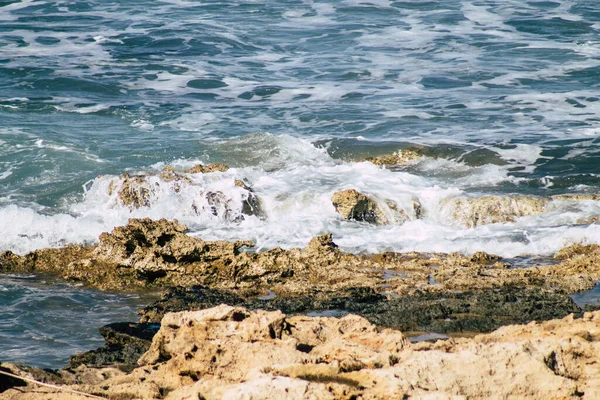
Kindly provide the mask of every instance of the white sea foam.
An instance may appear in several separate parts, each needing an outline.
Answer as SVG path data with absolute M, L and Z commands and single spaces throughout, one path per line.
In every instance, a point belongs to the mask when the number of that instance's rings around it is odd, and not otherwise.
M 333 159 L 322 149 L 316 148 L 307 141 L 290 137 L 264 134 L 215 143 L 227 151 L 237 149 L 231 156 L 239 160 L 246 154 L 256 156 L 246 160 L 248 164 L 228 171 L 205 174 L 188 174 L 188 181 L 165 183 L 155 176 L 148 177 L 149 206 L 131 210 L 118 201 L 116 189 L 121 178 L 108 175 L 97 178 L 85 186 L 87 190 L 82 201 L 71 205 L 62 214 L 46 215 L 32 209 L 14 206 L 0 207 L 0 218 L 7 226 L 0 241 L 0 248 L 22 253 L 36 248 L 94 241 L 100 233 L 126 223 L 128 218 L 141 217 L 177 219 L 191 228 L 191 234 L 206 239 L 249 239 L 255 241 L 258 249 L 303 246 L 315 235 L 329 231 L 344 250 L 356 252 L 394 251 L 458 251 L 467 253 L 482 250 L 505 256 L 550 254 L 571 243 L 600 243 L 600 224 L 578 224 L 600 213 L 600 204 L 594 201 L 570 202 L 555 202 L 553 208 L 543 215 L 520 218 L 516 222 L 467 228 L 456 223 L 441 205 L 444 198 L 463 195 L 463 190 L 472 187 L 494 185 L 511 178 L 498 166 L 471 167 L 451 160 L 427 160 L 418 165 L 419 175 L 384 169 L 367 162 L 349 163 Z M 409 221 L 402 225 L 376 226 L 354 221 L 343 221 L 331 203 L 331 196 L 337 191 L 351 188 L 367 193 L 380 201 L 392 200 L 408 215 L 415 219 L 414 198 L 420 202 L 424 213 L 423 219 Z M 246 191 L 234 184 L 234 179 L 245 179 L 260 199 L 266 214 L 264 219 L 247 215 L 242 221 L 238 218 Z M 223 193 L 231 213 L 214 213 L 206 198 L 208 192 Z M 197 160 L 180 160 L 171 164 L 180 169 L 190 168 Z M 523 151 L 521 159 L 534 160 L 528 151 Z M 159 171 L 164 164 L 159 162 L 149 170 Z M 443 179 L 458 173 L 461 179 Z

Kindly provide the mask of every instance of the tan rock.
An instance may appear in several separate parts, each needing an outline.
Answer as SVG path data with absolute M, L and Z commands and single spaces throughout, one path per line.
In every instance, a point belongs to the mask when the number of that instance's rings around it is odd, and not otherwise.
M 406 164 L 422 158 L 424 157 L 422 149 L 415 147 L 408 147 L 410 148 L 403 149 L 388 155 L 384 155 L 376 157 L 370 157 L 365 159 L 364 161 L 368 161 L 376 165 L 385 166 L 390 166 Z
M 144 175 L 132 175 L 124 174 L 119 177 L 122 181 L 118 191 L 118 197 L 123 204 L 131 208 L 131 209 L 150 206 L 150 196 L 154 193 L 154 189 L 148 182 Z M 113 193 L 117 184 L 113 180 L 109 187 L 109 196 Z
M 151 207 L 159 190 L 163 190 L 179 193 L 185 185 L 198 188 L 200 194 L 204 199 L 199 206 L 194 202 L 191 207 L 196 214 L 209 213 L 226 221 L 237 222 L 244 220 L 244 216 L 255 216 L 263 219 L 266 215 L 262 202 L 249 185 L 238 179 L 234 179 L 234 185 L 243 189 L 241 201 L 241 206 L 225 193 L 221 191 L 206 190 L 193 182 L 189 175 L 198 173 L 225 172 L 229 168 L 223 164 L 210 164 L 205 166 L 201 164 L 182 172 L 176 170 L 171 166 L 165 166 L 159 174 L 152 173 L 135 175 L 124 174 L 110 181 L 108 191 L 109 195 L 117 194 L 118 203 L 126 206 L 131 210 L 143 207 Z
M 569 193 L 567 194 L 554 195 L 550 197 L 555 200 L 570 201 L 596 201 L 600 200 L 600 194 L 578 193 Z
M 140 360 L 140 366 L 128 374 L 103 372 L 106 377 L 99 383 L 97 372 L 91 381 L 85 380 L 85 369 L 70 372 L 69 380 L 50 378 L 65 388 L 116 398 L 217 399 L 239 398 L 266 399 L 274 398 L 289 399 L 311 398 L 316 399 L 352 398 L 371 399 L 425 398 L 434 399 L 467 398 L 518 398 L 541 399 L 599 398 L 600 394 L 600 312 L 587 313 L 580 320 L 569 316 L 560 320 L 503 327 L 494 332 L 469 339 L 452 339 L 430 343 L 409 344 L 400 332 L 386 329 L 380 330 L 356 315 L 342 318 L 306 317 L 288 317 L 280 312 L 253 311 L 229 306 L 220 306 L 202 311 L 173 313 L 165 316 L 148 352 Z M 61 400 L 69 396 L 57 390 L 30 385 L 12 388 L 0 393 L 0 399 L 36 399 Z
M 383 209 L 376 200 L 371 197 L 352 189 L 334 193 L 332 197 L 332 202 L 337 212 L 341 214 L 344 219 L 349 220 L 363 221 L 379 225 L 389 224 L 390 220 Z
M 218 164 L 201 165 L 197 165 L 184 171 L 186 173 L 191 174 L 202 173 L 221 172 L 225 172 L 230 168 L 224 164 L 220 164 L 216 163 Z
M 475 227 L 479 225 L 496 223 L 515 222 L 517 218 L 532 215 L 543 213 L 550 201 L 548 198 L 544 198 L 532 196 L 486 196 L 482 197 L 454 197 L 446 199 L 442 202 L 442 206 L 443 212 L 453 217 L 456 221 L 469 227 Z

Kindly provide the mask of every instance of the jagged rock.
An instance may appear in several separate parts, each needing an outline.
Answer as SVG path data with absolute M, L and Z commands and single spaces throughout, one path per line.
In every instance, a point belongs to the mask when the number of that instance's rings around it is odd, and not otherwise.
M 600 200 L 600 194 L 578 193 L 569 193 L 567 194 L 554 195 L 550 197 L 554 200 L 573 201 L 596 201 Z
M 560 320 L 503 327 L 494 332 L 472 338 L 410 344 L 399 331 L 378 329 L 361 317 L 349 315 L 342 318 L 308 317 L 289 317 L 280 312 L 255 311 L 223 305 L 202 311 L 166 314 L 147 354 L 139 360 L 139 367 L 127 374 L 104 369 L 105 378 L 99 381 L 98 373 L 82 368 L 72 374 L 66 388 L 117 398 L 213 399 L 236 398 L 271 399 L 275 393 L 281 399 L 302 399 L 308 395 L 316 399 L 353 398 L 372 399 L 425 398 L 598 398 L 600 394 L 600 312 L 586 313 L 581 320 L 568 316 Z M 0 399 L 33 399 L 62 400 L 67 395 L 56 389 L 27 386 L 11 388 L 8 384 Z
M 517 218 L 533 215 L 541 214 L 548 211 L 556 211 L 562 202 L 573 203 L 587 201 L 600 201 L 600 194 L 562 194 L 548 197 L 542 197 L 522 195 L 467 197 L 453 197 L 443 200 L 441 204 L 443 213 L 451 216 L 456 221 L 469 227 L 474 227 L 485 224 L 515 222 Z M 593 216 L 576 222 L 579 224 L 588 224 L 597 222 L 598 216 Z
M 240 180 L 235 180 L 234 182 L 236 186 L 243 188 L 247 191 L 247 197 L 243 200 L 242 209 L 242 213 L 246 215 L 252 215 L 256 216 L 260 218 L 264 218 L 265 214 L 263 206 L 261 201 L 259 197 L 255 195 L 254 191 L 244 182 Z
M 245 307 L 249 309 L 280 310 L 289 315 L 313 313 L 344 315 L 350 313 L 359 315 L 378 326 L 398 329 L 404 331 L 429 331 L 441 333 L 456 332 L 488 332 L 506 324 L 515 323 L 523 323 L 533 320 L 544 320 L 563 317 L 571 313 L 580 313 L 581 310 L 568 295 L 536 289 L 516 288 L 509 287 L 490 290 L 459 293 L 455 292 L 423 293 L 399 297 L 390 296 L 377 292 L 371 288 L 353 288 L 336 292 L 316 291 L 294 296 L 274 296 L 270 298 L 245 298 L 230 290 L 222 290 L 199 286 L 190 288 L 174 288 L 166 292 L 161 299 L 139 311 L 143 323 L 158 323 L 166 313 L 188 310 L 200 310 L 223 304 Z
M 193 187 L 199 187 L 203 199 L 198 204 L 192 203 L 192 209 L 196 214 L 209 213 L 227 221 L 238 222 L 244 220 L 244 215 L 264 218 L 265 214 L 260 198 L 256 195 L 250 186 L 238 179 L 234 179 L 234 185 L 243 189 L 241 197 L 241 205 L 237 203 L 222 191 L 213 191 L 202 188 L 190 178 L 189 174 L 220 172 L 225 172 L 229 168 L 223 164 L 211 164 L 206 166 L 199 165 L 182 172 L 176 170 L 171 166 L 167 166 L 158 174 L 153 173 L 134 175 L 124 174 L 109 181 L 108 194 L 112 196 L 115 192 L 119 203 L 126 206 L 132 210 L 143 207 L 151 207 L 156 200 L 157 193 L 161 190 L 165 190 L 179 193 L 185 185 Z
M 229 167 L 223 164 L 220 164 L 216 163 L 218 164 L 201 165 L 197 165 L 184 171 L 186 173 L 191 174 L 200 173 L 221 172 L 225 172 L 229 170 Z
M 341 214 L 344 219 L 362 221 L 382 225 L 389 223 L 389 219 L 382 207 L 371 197 L 352 189 L 334 193 L 332 197 L 332 202 L 337 212 Z
M 376 157 L 369 157 L 364 160 L 372 163 L 376 165 L 385 166 L 391 166 L 405 164 L 420 159 L 424 157 L 422 149 L 415 147 L 411 147 L 395 152 L 390 155 L 384 155 Z
M 123 204 L 131 208 L 131 209 L 143 207 L 148 207 L 150 204 L 150 197 L 154 192 L 154 188 L 151 187 L 147 181 L 146 177 L 143 175 L 134 175 L 124 174 L 119 177 L 122 181 L 120 186 L 118 189 L 118 197 Z M 118 185 L 115 181 L 111 181 L 109 188 L 109 195 L 112 195 Z
M 165 166 L 159 175 L 160 179 L 165 182 L 171 182 L 184 181 L 190 184 L 191 180 L 188 177 L 175 170 L 172 166 Z M 174 186 L 175 191 L 179 191 L 179 185 Z
M 127 225 L 101 235 L 98 246 L 69 245 L 63 248 L 38 250 L 21 257 L 8 251 L 0 254 L 0 272 L 46 273 L 102 289 L 125 290 L 157 287 L 207 285 L 217 288 L 234 288 L 238 291 L 258 294 L 268 289 L 279 295 L 296 295 L 318 290 L 334 292 L 354 287 L 368 287 L 391 292 L 398 295 L 410 295 L 423 292 L 482 291 L 507 287 L 536 287 L 562 291 L 570 293 L 590 289 L 600 280 L 600 250 L 592 246 L 586 254 L 579 254 L 556 264 L 522 268 L 512 268 L 494 256 L 481 253 L 470 256 L 457 254 L 395 253 L 390 252 L 372 255 L 358 255 L 341 252 L 333 242 L 330 235 L 314 238 L 306 248 L 285 250 L 279 248 L 257 253 L 240 251 L 244 247 L 252 247 L 254 243 L 247 241 L 206 241 L 185 235 L 186 227 L 174 221 L 142 219 L 131 219 Z
M 550 201 L 548 198 L 537 197 L 533 196 L 486 196 L 482 197 L 455 197 L 447 199 L 441 203 L 447 214 L 451 215 L 456 221 L 469 227 L 475 227 L 479 225 L 496 223 L 513 222 L 519 217 L 543 213 Z
M 574 244 L 560 250 L 555 254 L 554 258 L 560 260 L 567 260 L 576 257 L 584 259 L 589 256 L 593 256 L 598 253 L 600 249 L 600 245 L 595 244 L 589 245 Z
M 66 368 L 72 370 L 81 365 L 98 368 L 109 366 L 117 366 L 122 370 L 128 371 L 133 369 L 137 364 L 138 359 L 149 349 L 153 337 L 159 329 L 159 324 L 140 324 L 123 322 L 125 323 L 113 323 L 100 328 L 100 333 L 106 341 L 106 345 L 102 348 L 75 355 L 71 357 L 69 363 Z
M 362 269 L 356 256 L 343 254 L 329 245 L 314 246 L 303 251 L 299 249 L 283 250 L 278 248 L 260 253 L 239 252 L 242 247 L 251 247 L 254 243 L 247 241 L 226 242 L 222 241 L 209 242 L 185 235 L 186 227 L 174 221 L 161 220 L 155 221 L 147 219 L 130 219 L 128 225 L 116 228 L 110 233 L 101 234 L 99 245 L 94 247 L 70 246 L 60 249 L 48 249 L 38 250 L 21 257 L 8 252 L 0 254 L 0 270 L 7 272 L 46 272 L 103 289 L 132 289 L 142 287 L 187 286 L 206 284 L 222 287 L 232 287 L 259 290 L 269 284 L 283 291 L 303 291 L 308 285 L 329 286 L 333 290 L 339 287 L 362 286 L 368 281 L 374 283 L 379 273 Z

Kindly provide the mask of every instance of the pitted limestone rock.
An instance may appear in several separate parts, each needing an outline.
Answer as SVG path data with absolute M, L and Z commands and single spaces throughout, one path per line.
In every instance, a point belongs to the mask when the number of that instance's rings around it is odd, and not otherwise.
M 492 333 L 469 338 L 410 344 L 399 331 L 377 328 L 361 318 L 352 315 L 341 318 L 309 317 L 289 317 L 280 312 L 250 311 L 240 307 L 219 306 L 208 310 L 167 314 L 147 353 L 139 361 L 139 367 L 128 373 L 113 369 L 81 368 L 52 374 L 40 370 L 11 366 L 10 370 L 18 374 L 38 374 L 66 388 L 116 398 L 167 399 L 201 398 L 209 400 L 229 398 L 280 399 L 319 399 L 355 398 L 368 399 L 429 398 L 522 398 L 541 399 L 600 398 L 600 312 L 586 313 L 580 320 L 570 316 L 556 320 L 503 327 Z M 62 400 L 68 395 L 58 389 L 25 385 L 21 382 L 6 382 L 0 400 L 33 400 L 37 399 Z
M 550 202 L 550 199 L 546 198 L 531 196 L 484 196 L 482 197 L 454 197 L 446 199 L 441 203 L 446 215 L 450 215 L 458 222 L 469 227 L 475 227 L 480 225 L 497 223 L 514 222 L 516 218 L 543 213 Z
M 405 149 L 395 152 L 391 154 L 374 157 L 369 157 L 364 160 L 372 163 L 376 165 L 385 166 L 392 166 L 406 164 L 420 159 L 424 157 L 422 149 L 415 147 L 410 147 Z
M 380 204 L 373 198 L 357 191 L 353 189 L 335 192 L 332 198 L 332 202 L 337 212 L 341 214 L 344 219 L 351 220 L 362 221 L 380 225 L 388 224 L 390 219 Z

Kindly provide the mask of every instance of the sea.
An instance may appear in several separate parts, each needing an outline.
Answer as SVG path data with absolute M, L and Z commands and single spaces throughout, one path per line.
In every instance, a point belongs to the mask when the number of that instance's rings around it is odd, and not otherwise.
M 443 200 L 450 197 L 518 194 L 544 196 L 568 193 L 597 193 L 600 185 L 600 2 L 593 0 L 334 0 L 204 0 L 0 0 L 0 249 L 22 254 L 36 249 L 97 242 L 99 234 L 139 217 L 177 219 L 200 239 L 253 240 L 256 250 L 304 247 L 313 236 L 329 231 L 342 250 L 357 253 L 388 251 L 457 252 L 485 251 L 507 258 L 538 260 L 570 244 L 600 243 L 599 202 L 581 201 L 506 223 L 466 227 L 449 216 Z M 37 277 L 0 276 L 0 360 L 54 368 L 64 365 L 70 354 L 99 347 L 98 327 L 117 319 L 134 320 L 143 295 L 98 292 Z M 134 210 L 121 203 L 107 187 L 122 174 L 158 173 L 168 165 L 180 171 L 198 164 L 225 163 L 231 169 L 195 177 L 196 186 L 177 191 L 156 191 L 148 205 Z M 330 202 L 333 192 L 352 188 L 377 198 L 404 203 L 415 198 L 422 204 L 424 218 L 383 226 L 342 219 Z M 242 178 L 262 201 L 264 215 L 233 219 L 192 205 L 209 189 L 234 198 L 240 189 L 229 182 Z M 423 149 L 431 156 L 398 168 L 384 168 L 359 160 L 412 147 Z

